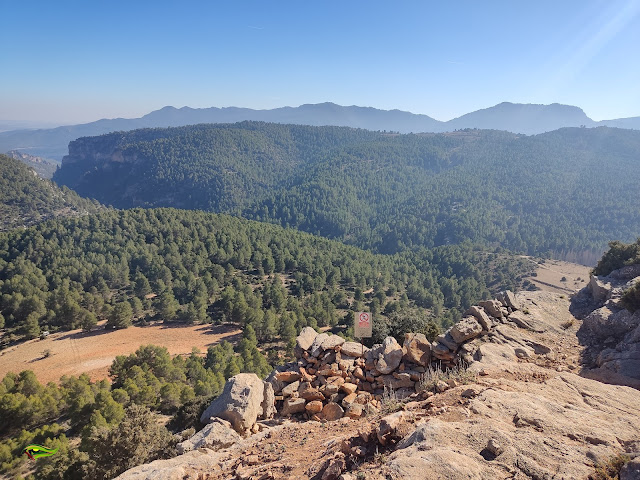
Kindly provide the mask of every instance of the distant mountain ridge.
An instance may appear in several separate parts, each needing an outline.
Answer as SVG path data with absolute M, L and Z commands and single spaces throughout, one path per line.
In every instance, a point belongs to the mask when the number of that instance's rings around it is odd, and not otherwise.
M 403 133 L 442 132 L 468 128 L 495 129 L 530 135 L 542 133 L 565 127 L 587 127 L 606 126 L 630 129 L 640 129 L 640 117 L 606 120 L 599 122 L 592 121 L 579 107 L 556 104 L 549 105 L 502 103 L 492 107 L 475 111 L 445 122 L 440 121 L 426 115 L 397 110 L 382 110 L 370 107 L 343 106 L 328 102 L 317 104 L 305 104 L 298 107 L 284 107 L 268 110 L 258 110 L 237 107 L 179 108 L 168 106 L 138 118 L 130 119 L 119 118 L 99 120 L 91 123 L 46 129 L 0 132 L 0 152 L 15 150 L 60 161 L 67 152 L 68 143 L 83 136 L 94 136 L 117 131 L 127 131 L 141 128 L 172 127 L 204 123 L 233 123 L 243 121 L 262 121 L 275 123 L 320 126 L 342 126 L 372 130 L 385 130 Z

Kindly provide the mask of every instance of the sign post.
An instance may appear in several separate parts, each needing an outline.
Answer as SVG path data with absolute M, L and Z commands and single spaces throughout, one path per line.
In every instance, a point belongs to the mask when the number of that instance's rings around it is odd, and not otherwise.
M 372 337 L 372 317 L 371 313 L 367 312 L 359 312 L 355 314 L 354 325 L 354 337 L 359 338 L 361 343 L 363 338 L 368 338 Z

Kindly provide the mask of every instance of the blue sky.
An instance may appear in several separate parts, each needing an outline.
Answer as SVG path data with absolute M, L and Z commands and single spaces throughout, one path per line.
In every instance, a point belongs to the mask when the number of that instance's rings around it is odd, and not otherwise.
M 0 83 L 0 120 L 25 120 L 65 124 L 117 117 L 136 117 L 165 106 L 273 108 L 328 101 L 340 104 L 405 110 L 445 120 L 505 101 L 521 103 L 562 103 L 580 106 L 593 120 L 640 116 L 640 0 L 484 1 L 289 1 L 69 1 L 0 0 L 0 63 L 3 73 Z

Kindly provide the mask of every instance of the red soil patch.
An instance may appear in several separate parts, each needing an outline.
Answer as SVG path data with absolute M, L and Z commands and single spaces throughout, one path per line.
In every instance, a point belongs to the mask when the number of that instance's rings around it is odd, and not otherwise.
M 211 325 L 179 326 L 155 325 L 143 327 L 135 326 L 120 330 L 105 330 L 103 324 L 92 332 L 84 333 L 80 330 L 56 333 L 43 340 L 32 340 L 0 351 L 0 379 L 10 371 L 18 373 L 23 370 L 33 370 L 41 383 L 56 382 L 64 375 L 79 375 L 87 372 L 93 381 L 108 378 L 108 368 L 117 355 L 127 355 L 136 351 L 141 345 L 152 344 L 166 347 L 171 355 L 189 355 L 194 346 L 204 352 L 208 347 L 224 340 L 231 342 L 238 340 L 242 332 L 234 326 L 224 325 Z M 43 353 L 46 349 L 52 353 L 48 358 L 43 358 Z

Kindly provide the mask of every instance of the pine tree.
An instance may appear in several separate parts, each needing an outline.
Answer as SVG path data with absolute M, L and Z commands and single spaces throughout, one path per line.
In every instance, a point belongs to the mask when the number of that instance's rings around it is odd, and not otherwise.
M 113 309 L 107 323 L 108 326 L 116 328 L 126 328 L 132 325 L 132 321 L 133 311 L 129 302 L 125 301 L 116 304 Z
M 38 321 L 38 317 L 39 317 L 37 313 L 33 312 L 27 316 L 26 320 L 25 320 L 23 329 L 25 337 L 29 339 L 36 338 L 40 335 L 41 331 Z

